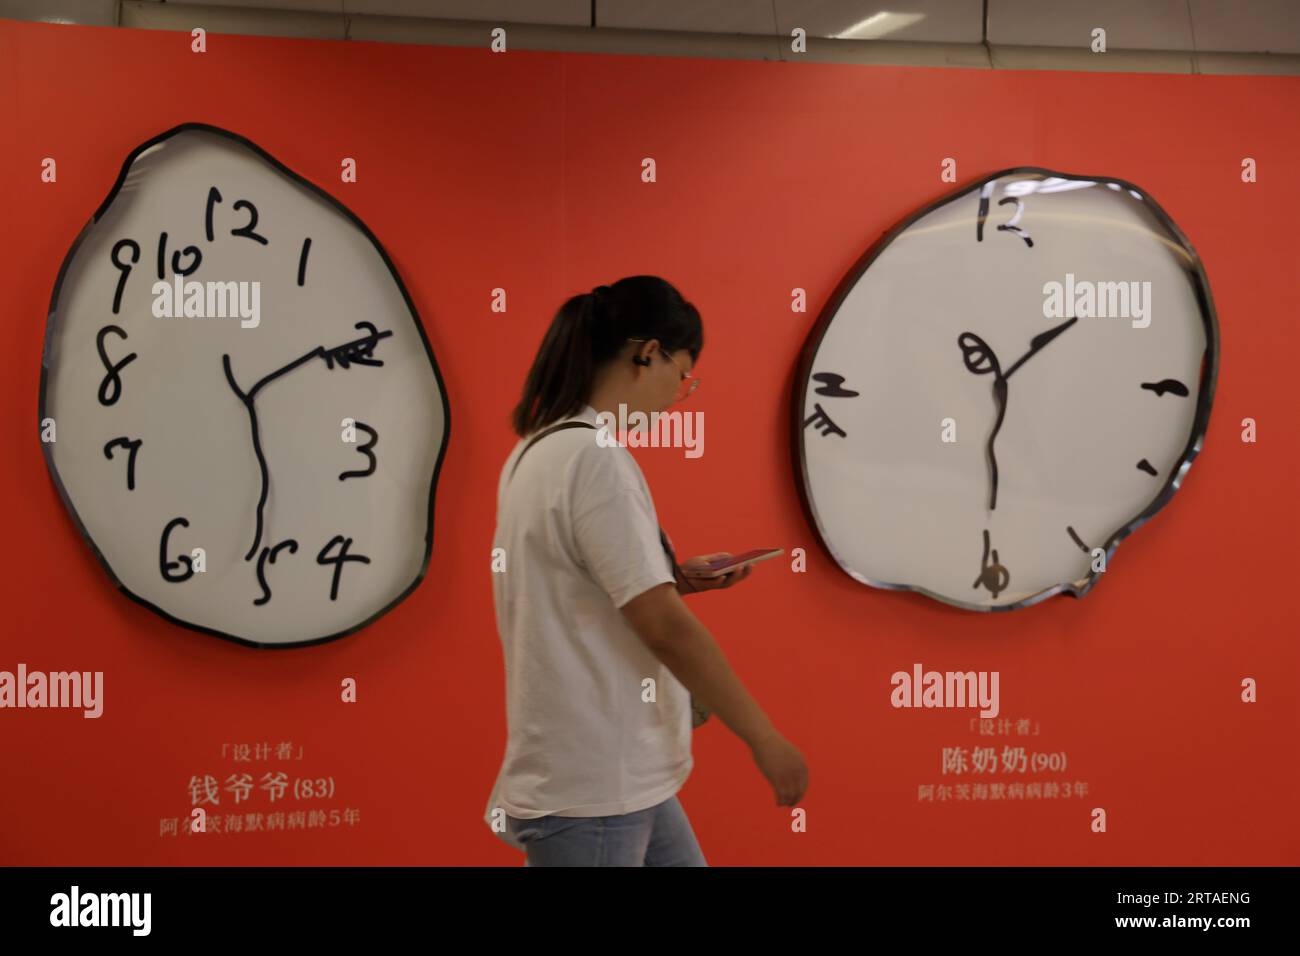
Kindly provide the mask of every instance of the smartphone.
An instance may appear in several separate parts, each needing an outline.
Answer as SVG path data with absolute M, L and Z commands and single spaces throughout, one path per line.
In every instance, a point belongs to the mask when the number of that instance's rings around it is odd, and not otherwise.
M 716 578 L 740 569 L 744 567 L 783 554 L 783 548 L 775 549 L 755 549 L 728 557 L 715 559 L 699 569 L 692 569 L 687 576 L 706 578 Z

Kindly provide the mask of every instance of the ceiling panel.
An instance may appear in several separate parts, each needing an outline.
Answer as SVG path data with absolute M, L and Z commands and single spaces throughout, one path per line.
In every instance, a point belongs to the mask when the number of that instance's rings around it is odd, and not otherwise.
M 222 7 L 253 11 L 277 11 L 330 13 L 338 15 L 342 13 L 342 0 L 176 0 L 166 5 L 176 8 L 182 8 L 187 6 Z
M 1300 0 L 1190 0 L 1196 49 L 1200 51 L 1275 53 L 1300 54 Z
M 795 27 L 803 27 L 810 36 L 850 39 L 881 39 L 893 41 L 960 43 L 980 43 L 983 35 L 983 0 L 892 0 L 888 3 L 869 0 L 774 0 L 777 11 L 777 33 L 787 37 Z
M 214 34 L 252 35 L 346 40 L 346 18 L 339 14 L 331 16 L 307 10 L 279 10 L 262 5 L 239 8 L 226 4 L 193 6 L 189 4 L 159 3 L 152 0 L 124 0 L 120 7 L 119 25 L 125 28 L 175 30 L 188 31 L 197 25 Z
M 0 18 L 86 25 L 117 26 L 116 14 L 117 4 L 114 0 L 0 0 Z
M 776 23 L 772 0 L 656 0 L 650 3 L 643 0 L 596 0 L 596 23 L 598 27 L 695 32 L 756 34 L 770 36 L 776 31 Z
M 1085 4 L 1074 0 L 988 0 L 988 43 L 994 44 L 1089 48 L 1092 41 L 1092 30 L 1099 27 L 1105 29 L 1107 49 L 1144 50 L 1192 50 L 1192 35 L 1186 0 L 1089 0 Z
M 543 24 L 569 26 L 591 26 L 591 0 L 340 0 L 348 14 L 357 14 L 513 23 Z
M 395 42 L 451 42 L 435 21 L 479 21 L 584 28 L 590 26 L 594 2 L 597 26 L 620 31 L 591 36 L 598 50 L 605 44 L 611 52 L 706 56 L 720 41 L 690 34 L 730 34 L 738 45 L 762 36 L 777 44 L 799 26 L 810 36 L 881 41 L 863 45 L 855 56 L 863 63 L 884 51 L 916 49 L 919 61 L 951 65 L 958 44 L 987 57 L 981 46 L 986 0 L 573 0 L 145 0 L 0 0 L 0 18 L 94 25 L 175 29 L 200 10 L 209 29 L 265 35 L 345 37 L 352 36 L 378 35 Z M 1176 71 L 1294 73 L 1300 54 L 1300 0 L 988 0 L 988 35 L 996 68 L 1137 69 Z M 1094 62 L 1087 50 L 1094 27 L 1106 28 L 1112 60 Z M 1021 62 L 1029 47 L 1058 48 L 1060 57 L 1073 50 L 1083 55 L 1063 61 Z M 855 48 L 850 44 L 822 44 L 807 55 L 833 58 Z M 717 48 L 717 56 L 769 56 L 769 51 Z M 912 57 L 894 52 L 881 61 L 912 62 Z M 418 30 L 412 19 L 430 18 L 429 33 Z M 552 48 L 537 36 L 538 48 L 566 49 L 561 39 Z M 1195 64 L 1183 52 L 1194 50 L 1200 55 Z M 1149 61 L 1128 62 L 1145 50 Z M 688 35 L 672 41 L 674 31 Z

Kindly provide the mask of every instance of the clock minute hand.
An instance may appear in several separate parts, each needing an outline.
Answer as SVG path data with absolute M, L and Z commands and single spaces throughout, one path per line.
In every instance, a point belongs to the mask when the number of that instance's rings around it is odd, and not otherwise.
M 1078 321 L 1078 316 L 1071 318 L 1057 326 L 1044 332 L 1040 333 L 1032 338 L 1030 349 L 1013 364 L 1003 377 L 1008 378 L 1024 363 L 1064 331 Z
M 391 329 L 380 333 L 371 322 L 363 321 L 355 324 L 358 329 L 369 329 L 369 334 L 326 351 L 323 356 L 328 368 L 332 369 L 336 360 L 344 370 L 352 363 L 371 366 L 382 366 L 384 361 L 373 359 L 373 352 L 378 340 L 392 335 Z
M 370 330 L 367 335 L 331 348 L 318 346 L 260 379 L 248 392 L 249 401 L 265 385 L 315 358 L 322 358 L 331 371 L 336 363 L 345 370 L 352 364 L 375 366 L 382 366 L 384 362 L 373 358 L 374 347 L 378 340 L 393 335 L 391 330 L 380 331 L 369 321 L 355 323 L 356 328 Z
M 261 540 L 263 529 L 263 512 L 269 492 L 269 475 L 268 466 L 262 449 L 255 405 L 253 399 L 253 391 L 246 393 L 242 391 L 234 377 L 229 354 L 222 354 L 223 369 L 228 383 L 245 408 L 249 416 L 253 448 L 259 469 L 260 481 L 259 499 L 255 511 L 255 534 L 253 542 L 245 557 L 246 561 L 251 560 L 256 553 Z
M 992 373 L 994 377 L 993 391 L 997 412 L 997 418 L 985 445 L 990 472 L 990 510 L 995 510 L 998 484 L 998 469 L 994 445 L 1005 415 L 1008 391 L 1006 380 L 994 351 L 980 336 L 968 331 L 958 336 L 958 345 L 962 352 L 963 361 L 968 370 L 974 374 L 980 375 Z
M 997 417 L 987 441 L 987 456 L 990 468 L 990 500 L 989 507 L 990 511 L 995 510 L 998 487 L 998 467 L 994 447 L 995 441 L 1003 422 L 1007 406 L 1008 388 L 1005 376 L 999 374 L 993 384 L 993 392 L 997 408 Z

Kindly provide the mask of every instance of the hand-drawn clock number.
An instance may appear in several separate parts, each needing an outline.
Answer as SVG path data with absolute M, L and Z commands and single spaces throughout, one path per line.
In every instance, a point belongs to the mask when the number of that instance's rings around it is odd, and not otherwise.
M 138 450 L 142 443 L 141 439 L 129 439 L 126 435 L 111 440 L 105 444 L 103 449 L 106 459 L 112 460 L 114 447 L 122 447 L 128 449 L 127 476 L 127 483 L 128 491 L 134 490 L 135 484 L 135 461 Z
M 110 324 L 101 328 L 97 335 L 96 344 L 98 353 L 107 371 L 98 389 L 98 399 L 101 405 L 110 406 L 117 402 L 121 393 L 121 381 L 119 371 L 138 357 L 136 352 L 132 352 L 115 364 L 109 359 L 104 346 L 104 339 L 110 332 L 124 339 L 128 337 L 126 332 L 118 326 Z
M 121 272 L 116 287 L 113 300 L 112 311 L 114 315 L 119 314 L 121 301 L 127 279 L 132 269 L 134 263 L 138 262 L 140 254 L 140 245 L 131 239 L 121 239 L 113 246 L 110 256 L 113 266 Z M 128 247 L 131 251 L 130 263 L 126 263 L 119 260 L 119 251 Z
M 1008 569 L 1000 563 L 997 549 L 991 549 L 989 530 L 983 529 L 983 551 L 980 574 L 972 584 L 972 588 L 978 588 L 982 585 L 989 590 L 994 600 L 1009 585 L 1010 577 Z M 990 564 L 990 554 L 992 560 Z
M 287 539 L 271 547 L 264 547 L 259 555 L 256 573 L 259 584 L 264 592 L 262 597 L 254 599 L 253 604 L 260 606 L 265 604 L 271 599 L 272 593 L 266 581 L 264 567 L 267 562 L 274 564 L 280 551 L 287 547 L 290 554 L 297 553 L 298 543 L 293 539 Z
M 999 201 L 998 205 L 1015 204 L 1016 210 L 1013 216 L 1005 223 L 997 226 L 997 231 L 1007 231 L 1015 233 L 1026 243 L 1027 247 L 1033 247 L 1033 241 L 1029 234 L 1018 225 L 1024 210 L 1024 204 L 1019 198 L 1008 196 Z M 990 198 L 996 183 L 988 182 L 981 190 L 977 220 L 977 241 L 982 242 L 985 222 L 988 215 Z
M 244 225 L 231 230 L 231 235 L 248 238 L 265 245 L 269 244 L 269 240 L 254 231 L 259 218 L 256 208 L 250 201 L 242 199 L 233 203 L 232 207 L 236 212 L 245 209 L 249 212 L 249 221 Z M 224 201 L 219 190 L 214 186 L 209 188 L 205 209 L 205 232 L 209 242 L 214 241 L 213 213 L 215 204 Z
M 215 203 L 222 202 L 222 196 L 217 188 L 213 186 L 209 190 L 205 208 L 205 231 L 207 242 L 214 242 L 213 211 Z
M 856 397 L 861 393 L 843 386 L 845 376 L 829 372 L 813 374 L 812 380 L 821 383 L 815 390 L 816 394 L 835 398 Z M 824 436 L 836 435 L 846 438 L 846 433 L 838 424 L 833 421 L 820 404 L 815 402 L 813 414 L 804 420 L 803 424 L 805 429 L 812 426 Z
M 202 253 L 196 246 L 187 246 L 182 250 L 173 250 L 171 262 L 172 272 L 176 275 L 183 277 L 189 276 L 198 269 L 202 261 Z M 157 273 L 159 281 L 166 281 L 166 257 L 168 233 L 164 231 L 159 236 L 157 255 Z M 180 264 L 182 255 L 193 256 L 192 261 L 187 268 L 182 268 Z
M 168 522 L 163 531 L 160 543 L 160 568 L 163 579 L 171 583 L 179 583 L 187 580 L 194 575 L 192 558 L 185 554 L 178 554 L 175 561 L 167 561 L 167 552 L 170 533 L 175 526 L 189 527 L 189 523 L 184 517 L 177 517 Z M 174 569 L 184 564 L 186 570 L 181 574 L 174 573 Z
M 257 210 L 251 202 L 242 199 L 235 202 L 232 208 L 236 210 L 247 209 L 250 215 L 249 221 L 246 225 L 232 230 L 231 234 L 252 239 L 264 245 L 269 244 L 269 240 L 254 231 L 258 218 Z
M 297 276 L 297 285 L 300 287 L 304 286 L 307 262 L 312 241 L 310 237 L 305 237 L 301 248 Z
M 319 565 L 335 564 L 332 580 L 330 595 L 332 601 L 337 599 L 339 580 L 344 563 L 350 561 L 370 564 L 370 558 L 363 555 L 349 555 L 348 550 L 354 540 L 337 534 L 321 550 L 316 559 Z M 335 556 L 327 556 L 335 546 L 339 546 L 339 553 Z
M 377 465 L 377 458 L 371 450 L 378 441 L 378 431 L 359 421 L 354 421 L 355 428 L 365 431 L 370 437 L 369 442 L 363 445 L 358 445 L 354 450 L 367 456 L 369 462 L 368 469 L 363 471 L 345 471 L 338 476 L 340 481 L 350 477 L 364 477 L 375 473 Z

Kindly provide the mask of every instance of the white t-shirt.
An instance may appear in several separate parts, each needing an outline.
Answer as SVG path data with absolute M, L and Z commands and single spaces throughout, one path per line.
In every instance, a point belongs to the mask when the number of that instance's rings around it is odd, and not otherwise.
M 690 694 L 639 638 L 618 609 L 649 588 L 676 580 L 661 543 L 655 508 L 641 469 L 626 448 L 597 442 L 597 430 L 573 427 L 545 436 L 528 450 L 512 479 L 509 474 L 531 436 L 519 440 L 501 471 L 494 548 L 504 548 L 506 571 L 493 573 L 494 608 L 505 662 L 508 739 L 504 759 L 484 816 L 490 827 L 495 808 L 515 818 L 600 816 L 630 813 L 662 802 L 680 790 L 692 768 Z M 588 405 L 567 420 L 583 420 L 601 428 L 595 409 Z M 646 701 L 645 679 L 654 679 L 654 702 Z M 518 846 L 507 834 L 497 832 L 509 845 Z

